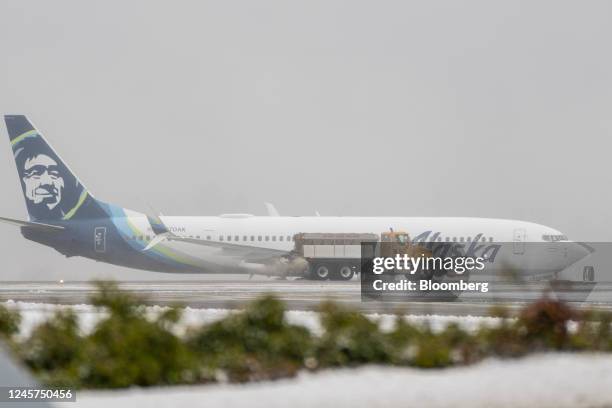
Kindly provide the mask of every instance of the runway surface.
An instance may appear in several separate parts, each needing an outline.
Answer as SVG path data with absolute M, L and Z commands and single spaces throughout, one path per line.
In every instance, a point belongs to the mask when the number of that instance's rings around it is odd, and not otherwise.
M 167 305 L 178 304 L 195 308 L 240 308 L 246 303 L 266 293 L 272 293 L 284 300 L 289 310 L 316 310 L 321 301 L 329 300 L 370 313 L 387 313 L 399 311 L 414 314 L 460 315 L 487 316 L 493 305 L 502 304 L 512 313 L 517 311 L 528 302 L 540 298 L 543 293 L 562 298 L 579 308 L 592 308 L 612 311 L 612 283 L 605 283 L 574 286 L 568 290 L 563 287 L 552 292 L 549 283 L 515 284 L 492 284 L 490 293 L 464 293 L 455 301 L 450 302 L 422 299 L 399 300 L 380 302 L 362 302 L 359 281 L 341 282 L 323 282 L 300 280 L 278 280 L 263 278 L 249 279 L 243 276 L 229 276 L 211 275 L 197 281 L 135 281 L 121 282 L 120 287 L 143 299 L 142 303 L 152 305 Z M 91 282 L 1 282 L 0 287 L 0 301 L 16 301 L 63 304 L 89 304 L 89 298 L 96 290 Z

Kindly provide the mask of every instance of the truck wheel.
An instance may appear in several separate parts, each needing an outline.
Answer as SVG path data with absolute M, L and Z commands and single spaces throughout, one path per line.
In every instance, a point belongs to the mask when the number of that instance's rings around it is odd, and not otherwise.
M 341 264 L 333 275 L 332 279 L 335 280 L 346 281 L 350 280 L 354 276 L 354 272 L 352 266 L 347 264 Z
M 319 264 L 313 266 L 313 270 L 312 275 L 313 279 L 318 280 L 325 280 L 329 279 L 332 273 L 331 267 L 329 265 L 325 264 Z

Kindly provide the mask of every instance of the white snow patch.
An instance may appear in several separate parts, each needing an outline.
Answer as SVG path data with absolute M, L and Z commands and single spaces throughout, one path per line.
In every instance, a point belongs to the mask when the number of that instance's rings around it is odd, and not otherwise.
M 370 366 L 357 369 L 330 370 L 314 374 L 304 373 L 293 379 L 243 385 L 207 385 L 96 392 L 78 392 L 77 406 L 87 408 L 104 408 L 110 406 L 120 406 L 156 408 L 169 407 L 177 408 L 208 407 L 294 408 L 309 407 L 351 408 L 372 407 L 471 407 L 591 407 L 612 405 L 612 390 L 609 385 L 612 374 L 612 356 L 593 354 L 541 354 L 517 360 L 490 360 L 468 367 L 432 370 Z

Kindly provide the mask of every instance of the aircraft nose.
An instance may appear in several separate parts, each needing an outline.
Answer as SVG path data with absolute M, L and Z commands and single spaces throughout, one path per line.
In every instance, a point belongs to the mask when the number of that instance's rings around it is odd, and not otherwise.
M 566 256 L 568 261 L 568 265 L 573 264 L 585 258 L 593 253 L 594 249 L 588 245 L 584 243 L 576 242 L 572 242 L 567 245 L 566 250 Z

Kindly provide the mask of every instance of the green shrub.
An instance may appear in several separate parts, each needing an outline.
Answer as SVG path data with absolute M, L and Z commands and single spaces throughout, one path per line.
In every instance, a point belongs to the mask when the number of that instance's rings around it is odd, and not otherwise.
M 99 322 L 90 335 L 86 337 L 87 368 L 82 379 L 84 386 L 94 388 L 114 388 L 135 385 L 144 386 L 189 383 L 200 379 L 194 356 L 182 340 L 172 332 L 173 325 L 180 319 L 179 309 L 171 309 L 151 321 L 144 314 L 144 308 L 139 306 L 133 297 L 124 292 L 118 291 L 115 285 L 105 283 L 99 285 L 99 293 L 94 296 L 92 300 L 95 305 L 102 307 L 108 312 L 108 317 Z
M 221 320 L 195 330 L 189 335 L 188 344 L 199 356 L 208 372 L 219 370 L 226 374 L 231 381 L 244 381 L 276 378 L 294 375 L 304 364 L 305 359 L 311 356 L 312 339 L 308 330 L 304 327 L 287 324 L 284 317 L 285 308 L 282 302 L 271 296 L 265 296 L 253 302 L 242 312 L 231 315 Z
M 421 329 L 406 322 L 405 317 L 401 314 L 397 314 L 395 320 L 394 328 L 386 335 L 389 346 L 392 351 L 392 363 L 394 364 L 403 365 L 410 364 L 416 352 L 416 343 L 421 333 Z
M 517 322 L 518 336 L 525 342 L 531 350 L 543 350 L 550 349 L 559 350 L 569 347 L 569 339 L 568 324 L 571 319 L 576 316 L 573 310 L 563 302 L 547 298 L 543 298 L 529 305 L 520 312 Z
M 109 281 L 94 281 L 97 290 L 94 294 L 90 296 L 90 303 L 95 306 L 104 308 L 112 315 L 127 319 L 133 317 L 139 318 L 142 317 L 142 299 L 126 291 L 120 290 L 116 282 Z
M 19 313 L 8 309 L 2 305 L 0 305 L 0 338 L 9 338 L 18 333 L 21 321 L 21 317 Z
M 497 308 L 491 313 L 500 318 L 500 324 L 492 327 L 481 326 L 475 333 L 466 331 L 452 323 L 440 332 L 433 332 L 429 326 L 411 325 L 399 314 L 392 330 L 383 333 L 378 324 L 357 311 L 348 310 L 330 302 L 323 303 L 320 308 L 321 336 L 314 336 L 304 327 L 290 324 L 285 320 L 285 305 L 273 296 L 265 296 L 249 304 L 244 311 L 231 314 L 225 318 L 190 330 L 181 338 L 174 333 L 182 315 L 178 308 L 170 308 L 155 317 L 148 317 L 140 299 L 120 290 L 114 283 L 98 283 L 98 290 L 90 301 L 106 313 L 87 336 L 80 332 L 76 315 L 70 311 L 60 311 L 35 329 L 27 339 L 18 343 L 19 314 L 0 306 L 0 336 L 10 340 L 13 347 L 44 384 L 82 388 L 108 388 L 196 383 L 226 379 L 239 382 L 286 377 L 304 369 L 351 366 L 366 364 L 387 364 L 433 368 L 472 363 L 488 356 L 516 357 L 535 351 L 560 350 L 589 350 L 612 351 L 612 317 L 609 313 L 583 312 L 578 314 L 563 303 L 545 298 L 524 308 L 516 319 L 509 319 L 506 310 Z M 568 325 L 571 319 L 577 321 L 577 330 L 570 332 Z
M 513 321 L 509 321 L 506 317 L 502 317 L 499 326 L 493 327 L 481 327 L 475 335 L 483 345 L 485 354 L 503 357 L 518 357 L 524 355 L 529 351 L 529 347 L 528 343 L 524 341 L 523 337 L 520 335 L 518 325 Z
M 570 335 L 570 348 L 577 350 L 587 350 L 608 351 L 612 351 L 612 336 L 611 327 L 612 317 L 609 312 L 597 312 L 588 310 L 581 313 L 578 322 L 578 326 L 575 332 Z
M 368 363 L 390 363 L 399 354 L 394 349 L 389 336 L 382 333 L 377 323 L 372 321 L 359 312 L 347 310 L 331 302 L 326 302 L 321 305 L 320 312 L 320 318 L 324 331 L 323 335 L 317 340 L 316 353 L 320 366 L 335 366 L 354 365 Z
M 451 323 L 438 335 L 451 351 L 451 358 L 453 363 L 458 364 L 470 364 L 480 360 L 484 357 L 486 348 L 486 343 L 480 336 L 469 333 L 461 328 L 457 323 Z
M 452 363 L 451 347 L 441 337 L 431 333 L 426 333 L 419 336 L 417 351 L 412 362 L 414 366 L 422 368 L 433 368 L 446 367 Z
M 612 319 L 612 314 L 609 312 L 599 312 L 594 316 L 596 329 L 593 338 L 592 347 L 598 350 L 605 351 L 609 352 L 612 351 L 612 333 L 611 329 Z
M 34 329 L 28 339 L 19 347 L 20 353 L 26 365 L 39 375 L 44 383 L 51 385 L 76 387 L 80 385 L 80 376 L 86 356 L 84 351 L 85 343 L 79 332 L 77 316 L 71 311 L 59 311 L 51 318 Z

